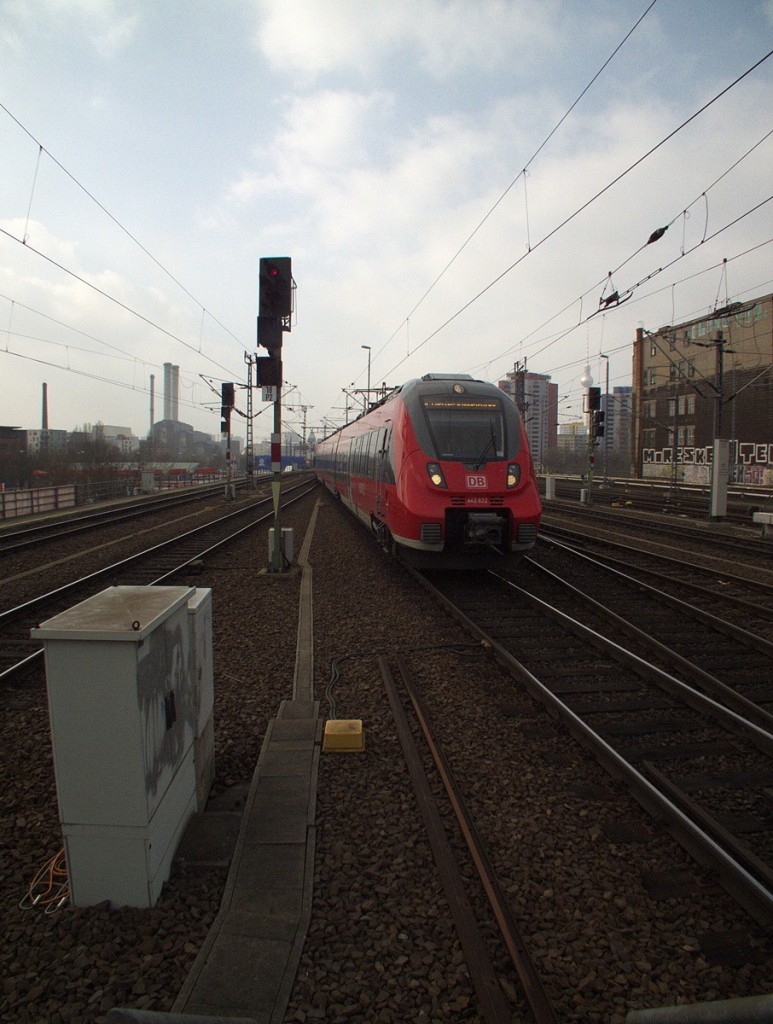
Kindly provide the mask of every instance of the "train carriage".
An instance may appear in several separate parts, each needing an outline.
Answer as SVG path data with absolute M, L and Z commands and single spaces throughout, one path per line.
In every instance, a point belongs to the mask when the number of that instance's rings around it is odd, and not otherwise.
M 382 546 L 420 567 L 476 568 L 483 565 L 513 563 L 535 544 L 542 509 L 528 443 L 519 413 L 510 397 L 492 384 L 459 374 L 428 374 L 392 391 L 384 400 L 350 424 L 317 443 L 314 468 L 319 479 L 371 530 Z

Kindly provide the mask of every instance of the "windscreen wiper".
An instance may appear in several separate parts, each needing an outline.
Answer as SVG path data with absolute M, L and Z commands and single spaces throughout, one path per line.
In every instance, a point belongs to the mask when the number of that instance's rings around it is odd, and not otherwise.
M 473 468 L 477 470 L 482 466 L 485 457 L 489 450 L 495 447 L 496 443 L 496 438 L 492 424 L 491 429 L 491 437 L 476 460 Z

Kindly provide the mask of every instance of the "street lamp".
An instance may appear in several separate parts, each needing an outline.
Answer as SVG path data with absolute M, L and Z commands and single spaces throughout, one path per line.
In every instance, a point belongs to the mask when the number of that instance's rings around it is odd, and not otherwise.
M 609 386 L 609 355 L 599 353 L 600 358 L 606 360 L 606 378 L 604 408 L 605 412 L 603 461 L 604 485 L 608 484 L 607 464 L 610 421 L 610 411 L 609 407 L 610 403 Z
M 370 406 L 370 401 L 371 368 L 371 346 L 367 345 L 362 345 L 361 348 L 368 351 L 367 383 L 366 409 Z

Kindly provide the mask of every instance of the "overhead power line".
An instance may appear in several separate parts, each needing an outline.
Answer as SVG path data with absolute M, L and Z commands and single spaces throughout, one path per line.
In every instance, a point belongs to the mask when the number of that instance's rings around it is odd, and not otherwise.
M 376 353 L 380 355 L 401 329 L 403 325 L 416 311 L 499 206 L 522 176 L 526 175 L 530 166 L 604 71 L 612 61 L 654 6 L 657 0 L 651 0 L 648 6 L 610 55 L 593 76 L 531 156 L 522 169 L 510 183 L 444 267 L 393 333 Z
M 11 356 L 22 360 L 69 373 L 102 383 L 107 384 L 146 395 L 150 395 L 150 389 L 143 385 L 131 384 L 96 374 L 92 372 L 63 365 L 27 354 L 5 349 L 0 351 L 0 356 Z M 197 403 L 180 396 L 179 404 L 188 408 L 213 412 L 206 404 Z
M 101 210 L 150 260 L 208 316 L 225 332 L 243 347 L 243 343 L 232 332 L 207 310 L 205 306 L 146 248 L 72 173 L 55 157 L 49 152 L 29 130 L 5 105 L 0 102 L 0 108 L 39 148 L 38 160 L 42 152 Z M 25 237 L 23 244 L 27 245 Z M 32 196 L 29 203 L 31 208 Z M 28 219 L 30 212 L 28 208 Z
M 0 292 L 0 298 L 9 302 L 14 309 L 23 309 L 56 325 L 64 328 L 82 337 L 111 349 L 130 359 L 137 361 L 137 357 L 114 345 L 102 339 L 88 333 L 74 326 L 27 305 Z M 3 333 L 8 333 L 4 328 Z
M 34 248 L 24 241 L 5 229 L 0 227 L 0 233 L 21 245 L 25 248 L 95 292 L 118 306 L 156 330 L 206 359 L 230 375 L 231 371 L 216 360 L 202 352 L 192 344 L 158 324 L 131 307 L 42 252 Z
M 773 237 L 765 241 L 692 274 L 671 283 L 664 288 L 654 290 L 641 298 L 650 298 L 661 291 L 670 290 L 677 285 L 682 284 L 723 267 L 727 264 L 739 259 L 765 246 L 773 243 Z M 553 336 L 550 340 L 535 352 L 530 353 L 531 358 L 541 355 L 555 344 L 569 336 L 574 331 L 588 322 L 596 314 L 592 314 Z M 523 343 L 524 338 L 509 350 L 515 349 Z M 568 304 L 563 311 L 576 303 Z M 532 334 L 541 329 L 536 327 Z M 503 358 L 504 353 L 496 358 Z M 633 303 L 641 300 L 634 299 Z
M 720 99 L 747 77 L 773 55 L 772 49 L 697 110 L 595 194 L 578 207 L 545 235 L 527 252 L 522 255 L 494 278 L 484 287 L 426 337 L 410 354 L 403 357 L 387 372 L 389 376 L 410 357 L 447 327 L 536 250 L 552 238 L 629 174 L 638 167 Z

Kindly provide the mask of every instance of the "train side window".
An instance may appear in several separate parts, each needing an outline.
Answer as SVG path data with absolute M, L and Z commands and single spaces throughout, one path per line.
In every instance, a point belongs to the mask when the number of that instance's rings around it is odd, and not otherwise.
M 385 427 L 381 436 L 381 448 L 379 452 L 379 479 L 386 483 L 394 483 L 394 461 L 392 458 L 392 426 L 390 422 L 389 426 Z
M 351 442 L 342 438 L 339 443 L 336 460 L 336 464 L 337 474 L 343 481 L 347 480 L 350 472 Z
M 381 453 L 381 480 L 391 484 L 395 484 L 395 478 L 394 461 L 392 443 L 392 425 L 391 423 L 384 429 Z
M 377 445 L 378 431 L 371 431 L 368 436 L 367 441 L 367 466 L 365 475 L 370 479 L 375 478 L 375 469 L 376 459 L 375 455 Z
M 384 479 L 385 475 L 386 458 L 387 452 L 386 446 L 388 434 L 388 427 L 384 426 L 378 430 L 377 437 L 375 476 L 376 480 L 380 482 Z

